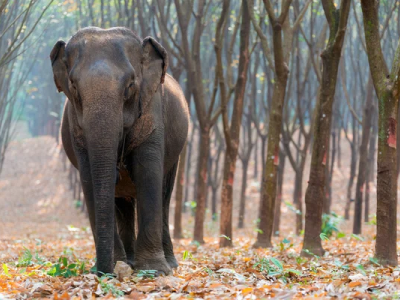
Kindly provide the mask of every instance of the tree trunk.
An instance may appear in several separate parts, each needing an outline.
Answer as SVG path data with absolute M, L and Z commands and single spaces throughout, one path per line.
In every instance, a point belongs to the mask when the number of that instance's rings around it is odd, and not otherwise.
M 302 223 L 303 215 L 302 196 L 303 170 L 299 169 L 296 173 L 295 178 L 295 182 L 294 203 L 296 208 L 298 212 L 296 214 L 296 234 L 299 235 L 303 229 L 303 221 Z
M 280 150 L 279 159 L 278 176 L 277 193 L 274 211 L 274 217 L 273 232 L 274 236 L 279 236 L 280 228 L 281 207 L 282 199 L 282 192 L 284 176 L 285 158 L 285 152 Z
M 213 187 L 212 188 L 212 221 L 217 221 L 217 189 Z
M 379 102 L 379 120 L 377 174 L 377 229 L 375 251 L 375 256 L 381 264 L 398 265 L 397 250 L 396 244 L 397 236 L 397 159 L 396 146 L 398 106 L 398 93 L 400 89 L 400 47 L 398 46 L 393 60 L 391 73 L 389 71 L 385 61 L 380 43 L 380 27 L 378 13 L 378 7 L 376 1 L 361 0 L 361 4 L 364 20 L 364 29 L 367 52 L 370 69 L 375 89 Z
M 354 182 L 354 180 L 356 169 L 357 156 L 355 143 L 354 136 L 353 137 L 353 141 L 350 146 L 351 146 L 351 155 L 350 172 L 350 176 L 347 188 L 347 196 L 346 201 L 345 212 L 344 216 L 345 220 L 349 220 L 350 216 L 350 208 L 352 200 L 352 189 Z
M 182 239 L 182 220 L 183 198 L 183 193 L 184 185 L 188 184 L 185 180 L 185 169 L 187 149 L 187 143 L 186 143 L 180 157 L 178 172 L 177 177 L 177 184 L 175 198 L 176 198 L 174 218 L 174 239 Z
M 196 204 L 195 220 L 194 231 L 194 235 L 193 240 L 203 244 L 204 230 L 205 208 L 206 199 L 207 195 L 207 172 L 209 153 L 210 141 L 209 130 L 201 130 L 200 140 L 199 157 L 198 166 L 197 183 Z
M 289 71 L 284 59 L 282 36 L 282 24 L 279 24 L 277 19 L 269 18 L 273 26 L 273 39 L 274 49 L 275 69 L 276 75 L 272 99 L 272 105 L 269 117 L 269 123 L 267 153 L 262 189 L 262 199 L 260 209 L 260 220 L 259 229 L 257 236 L 257 240 L 253 247 L 272 247 L 271 239 L 273 230 L 275 201 L 277 189 L 277 171 L 279 164 L 279 147 L 282 124 L 282 113 L 284 104 L 288 74 Z
M 243 0 L 242 11 L 242 18 L 240 32 L 240 53 L 238 69 L 238 76 L 235 88 L 235 97 L 230 128 L 228 128 L 226 110 L 225 113 L 224 130 L 227 146 L 227 151 L 225 156 L 224 173 L 221 195 L 221 211 L 220 232 L 221 236 L 219 245 L 222 247 L 228 247 L 232 246 L 232 218 L 233 196 L 233 192 L 234 174 L 236 166 L 240 136 L 240 129 L 242 122 L 245 89 L 246 87 L 250 53 L 249 52 L 250 22 L 247 0 Z M 224 235 L 229 238 L 223 237 Z M 221 68 L 221 60 L 220 65 Z
M 189 201 L 189 189 L 190 183 L 189 185 L 189 180 L 191 176 L 191 161 L 193 145 L 194 135 L 194 128 L 191 136 L 189 141 L 187 144 L 187 159 L 185 175 L 185 182 L 187 183 L 185 186 L 184 200 L 183 209 L 183 213 L 186 213 L 187 211 L 187 204 Z
M 305 230 L 304 240 L 302 254 L 306 256 L 308 251 L 321 256 L 324 252 L 321 242 L 320 233 L 321 233 L 323 201 L 325 194 L 325 178 L 326 158 L 328 154 L 331 125 L 332 113 L 332 107 L 334 99 L 339 64 L 345 33 L 348 16 L 350 8 L 350 0 L 342 0 L 340 10 L 336 9 L 333 2 L 323 0 L 322 3 L 330 28 L 330 35 L 328 45 L 321 55 L 323 65 L 321 86 L 317 103 L 314 124 L 314 140 L 310 171 L 310 175 L 305 197 L 306 207 Z
M 371 116 L 373 127 L 372 131 L 372 135 L 370 139 L 370 142 L 368 156 L 368 163 L 366 179 L 366 184 L 365 205 L 364 218 L 364 222 L 369 222 L 370 192 L 370 183 L 374 181 L 373 180 L 375 176 L 374 172 L 375 160 L 376 140 L 377 136 L 376 115 L 376 109 L 374 103 L 371 107 Z
M 240 206 L 239 211 L 238 228 L 244 228 L 245 207 L 246 201 L 246 193 L 247 181 L 248 161 L 243 160 L 245 161 L 242 161 L 242 183 L 241 187 Z
M 258 169 L 259 165 L 258 160 L 258 144 L 259 142 L 257 136 L 255 140 L 254 158 L 254 169 L 253 178 L 256 179 L 258 178 Z
M 362 220 L 362 201 L 363 197 L 364 185 L 366 179 L 366 175 L 368 150 L 368 145 L 370 137 L 370 132 L 372 124 L 372 119 L 371 119 L 373 91 L 372 78 L 370 77 L 368 81 L 368 86 L 367 97 L 364 112 L 362 128 L 362 133 L 359 157 L 359 168 L 357 181 L 356 186 L 355 206 L 354 213 L 353 234 L 361 234 Z

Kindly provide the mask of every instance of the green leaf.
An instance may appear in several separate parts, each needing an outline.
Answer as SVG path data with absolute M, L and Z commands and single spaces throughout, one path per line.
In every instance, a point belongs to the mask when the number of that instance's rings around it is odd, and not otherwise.
M 281 274 L 281 272 L 274 271 L 270 271 L 269 273 L 268 271 L 268 276 L 276 276 Z
M 280 270 L 283 270 L 283 266 L 281 262 L 277 259 L 273 257 L 270 258 L 270 259 L 273 264 L 277 266 Z
M 341 232 L 340 231 L 337 235 L 338 240 L 340 238 L 342 238 L 346 236 L 346 234 L 342 232 Z
M 154 278 L 157 273 L 157 270 L 140 270 L 138 273 L 137 277 L 142 278 L 152 278 L 150 279 Z
M 97 274 L 97 268 L 95 264 L 94 266 L 90 268 L 90 272 L 95 274 L 96 272 Z
M 229 238 L 229 237 L 225 235 L 221 235 L 220 237 L 222 237 L 228 240 L 231 240 L 231 238 Z
M 365 277 L 366 275 L 366 273 L 364 268 L 363 265 L 359 264 L 360 265 L 357 265 L 356 269 L 360 271 L 360 273 L 362 273 Z
M 4 273 L 6 276 L 10 276 L 8 266 L 4 263 L 3 262 L 2 266 Z
M 381 265 L 378 261 L 378 259 L 374 257 L 371 257 L 370 256 L 369 261 L 378 266 L 382 266 Z
M 292 273 L 299 276 L 302 275 L 302 272 L 298 270 L 293 269 L 289 269 L 285 271 L 288 273 Z
M 62 257 L 61 260 L 62 258 L 62 263 L 64 267 L 67 267 L 68 265 L 68 261 L 66 257 Z
M 183 257 L 182 255 L 183 260 L 185 260 L 190 257 L 190 254 L 186 249 L 183 253 Z
M 320 236 L 321 240 L 325 240 L 325 241 L 329 240 L 328 236 L 324 233 L 321 233 Z
M 356 234 L 352 234 L 351 237 L 356 238 L 354 239 L 361 241 L 365 241 L 363 240 L 365 239 L 360 236 Z

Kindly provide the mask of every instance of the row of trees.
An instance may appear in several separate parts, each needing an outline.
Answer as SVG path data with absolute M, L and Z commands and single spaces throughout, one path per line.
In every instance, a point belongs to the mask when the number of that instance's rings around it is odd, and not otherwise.
M 33 134 L 57 134 L 56 126 L 59 122 L 63 100 L 55 94 L 49 72 L 42 73 L 49 66 L 47 57 L 53 43 L 60 37 L 66 39 L 76 30 L 89 25 L 103 27 L 126 26 L 143 36 L 152 35 L 159 39 L 170 55 L 170 72 L 181 83 L 189 104 L 193 124 L 188 142 L 181 156 L 175 197 L 174 238 L 182 238 L 182 214 L 193 196 L 196 202 L 193 240 L 204 243 L 204 225 L 207 218 L 207 206 L 211 208 L 212 221 L 220 221 L 220 247 L 232 246 L 234 186 L 237 162 L 241 162 L 243 172 L 240 197 L 238 227 L 246 225 L 246 191 L 250 162 L 255 161 L 254 178 L 261 178 L 259 220 L 256 247 L 270 247 L 272 234 L 279 235 L 280 211 L 285 168 L 293 168 L 295 175 L 293 204 L 297 211 L 294 231 L 299 234 L 304 230 L 303 249 L 318 255 L 323 254 L 320 233 L 322 214 L 330 212 L 332 201 L 332 182 L 334 168 L 341 166 L 342 143 L 349 143 L 351 160 L 345 212 L 346 220 L 350 217 L 352 194 L 355 187 L 354 233 L 361 234 L 363 215 L 366 222 L 370 211 L 370 186 L 377 173 L 377 232 L 376 255 L 382 263 L 397 264 L 396 237 L 397 177 L 398 173 L 397 132 L 400 50 L 396 50 L 396 41 L 400 33 L 398 0 L 377 1 L 291 0 L 276 1 L 268 0 L 137 0 L 85 0 L 50 5 L 44 19 L 53 24 L 51 32 L 41 22 L 35 36 L 38 42 L 36 61 L 30 69 L 28 56 L 23 54 L 22 72 L 12 72 L 18 74 L 27 74 L 25 80 L 30 80 L 37 89 L 28 93 L 26 116 Z M 0 35 L 3 29 L 1 13 L 12 20 L 10 16 L 12 4 L 3 0 L 4 6 L 0 6 Z M 310 173 L 304 199 L 304 175 L 309 152 L 311 152 Z M 188 183 L 193 172 L 195 185 L 191 197 Z M 374 169 L 376 141 L 378 140 L 378 169 Z M 19 86 L 16 78 L 11 78 L 12 86 Z M 13 88 L 4 92 L 10 98 Z M 15 97 L 15 103 L 26 97 Z M 22 40 L 17 30 L 13 35 Z M 191 163 L 197 159 L 194 171 Z M 392 65 L 390 72 L 386 60 Z M 220 215 L 217 207 L 220 201 Z

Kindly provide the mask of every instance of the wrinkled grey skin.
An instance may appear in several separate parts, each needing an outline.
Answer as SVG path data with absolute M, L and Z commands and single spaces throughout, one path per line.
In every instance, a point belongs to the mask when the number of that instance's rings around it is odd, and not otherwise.
M 115 262 L 121 260 L 129 263 L 133 268 L 141 270 L 156 270 L 160 273 L 168 274 L 178 265 L 174 255 L 168 227 L 168 216 L 169 204 L 175 178 L 179 155 L 186 140 L 189 120 L 186 101 L 178 83 L 166 73 L 168 62 L 167 54 L 163 47 L 152 38 L 142 40 L 126 28 L 113 28 L 106 30 L 90 27 L 78 31 L 66 45 L 63 41 L 57 42 L 50 55 L 56 87 L 68 97 L 65 107 L 61 129 L 63 145 L 69 159 L 79 172 L 96 246 L 97 272 L 112 273 Z M 135 238 L 135 200 L 138 208 L 138 236 Z

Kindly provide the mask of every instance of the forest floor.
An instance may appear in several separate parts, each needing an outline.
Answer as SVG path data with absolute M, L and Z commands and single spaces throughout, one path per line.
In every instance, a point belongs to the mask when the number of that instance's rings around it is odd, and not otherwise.
M 78 210 L 68 187 L 68 176 L 62 164 L 60 149 L 50 136 L 11 142 L 0 181 L 0 299 L 28 299 L 37 298 L 60 299 L 89 299 L 93 297 L 139 299 L 261 299 L 266 298 L 283 299 L 328 298 L 351 299 L 400 299 L 400 268 L 381 267 L 373 258 L 375 225 L 363 224 L 363 234 L 359 236 L 351 235 L 351 222 L 331 216 L 323 243 L 326 253 L 323 257 L 303 258 L 299 256 L 303 239 L 293 234 L 295 216 L 289 205 L 282 205 L 281 235 L 273 239 L 274 245 L 273 249 L 253 249 L 252 245 L 255 241 L 258 200 L 257 181 L 250 182 L 246 229 L 234 230 L 233 248 L 218 249 L 218 224 L 207 220 L 205 245 L 191 244 L 191 233 L 193 226 L 193 218 L 190 213 L 184 214 L 185 239 L 174 242 L 176 256 L 181 266 L 171 276 L 152 278 L 151 271 L 130 274 L 123 267 L 117 272 L 120 278 L 111 278 L 106 275 L 99 278 L 87 272 L 94 264 L 94 244 L 86 215 Z M 348 170 L 344 167 L 335 172 L 333 185 L 334 195 L 333 210 L 343 215 Z M 287 164 L 283 198 L 290 203 L 293 186 L 293 173 Z M 348 159 L 344 155 L 342 165 L 346 166 Z

